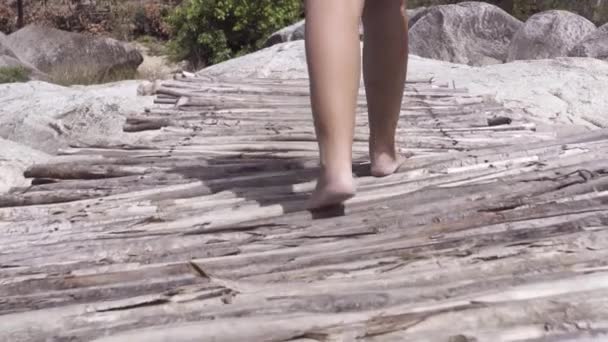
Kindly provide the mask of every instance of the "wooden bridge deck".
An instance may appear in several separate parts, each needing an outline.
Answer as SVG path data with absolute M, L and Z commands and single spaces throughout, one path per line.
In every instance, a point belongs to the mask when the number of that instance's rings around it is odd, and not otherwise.
M 315 184 L 316 148 L 310 115 L 306 80 L 225 80 L 197 77 L 168 82 L 158 92 L 158 106 L 127 121 L 125 131 L 151 130 L 151 137 L 134 146 L 77 146 L 64 151 L 52 163 L 34 166 L 27 171 L 35 185 L 0 196 L 0 341 L 285 341 L 296 342 L 333 341 L 608 341 L 608 131 L 598 131 L 558 140 L 552 132 L 540 132 L 518 112 L 505 109 L 486 97 L 469 95 L 466 90 L 422 80 L 409 82 L 399 130 L 399 142 L 410 159 L 399 173 L 379 180 L 367 176 L 365 103 L 362 95 L 354 151 L 360 193 L 342 209 L 313 213 L 304 210 L 304 201 Z

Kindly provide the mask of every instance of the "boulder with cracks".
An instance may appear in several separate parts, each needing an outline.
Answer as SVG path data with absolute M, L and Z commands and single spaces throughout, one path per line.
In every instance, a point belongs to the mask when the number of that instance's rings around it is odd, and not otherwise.
M 559 10 L 552 10 L 536 14 L 529 18 L 524 25 L 515 35 L 509 47 L 508 56 L 508 61 L 521 60 L 543 59 L 568 56 L 568 52 L 572 49 L 586 36 L 596 30 L 596 26 L 591 22 L 583 17 L 570 12 Z

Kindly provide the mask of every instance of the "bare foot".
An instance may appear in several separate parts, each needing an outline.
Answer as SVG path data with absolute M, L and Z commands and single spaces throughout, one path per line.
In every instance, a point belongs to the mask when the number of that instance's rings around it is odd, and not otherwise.
M 385 177 L 390 175 L 396 172 L 399 168 L 405 161 L 405 158 L 396 153 L 392 155 L 388 153 L 378 153 L 372 155 L 371 162 L 371 175 L 375 177 Z
M 352 174 L 350 172 L 339 175 L 328 175 L 322 170 L 319 178 L 317 181 L 317 186 L 308 202 L 307 207 L 311 210 L 338 205 L 355 196 L 355 183 Z

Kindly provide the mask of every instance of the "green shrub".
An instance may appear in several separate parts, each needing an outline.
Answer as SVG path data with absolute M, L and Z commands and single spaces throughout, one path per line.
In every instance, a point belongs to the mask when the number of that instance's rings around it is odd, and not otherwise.
M 4 83 L 25 82 L 29 80 L 30 71 L 22 67 L 0 67 L 0 84 Z
M 174 59 L 179 60 L 187 59 L 195 68 L 199 68 L 220 62 L 233 57 L 253 51 L 261 47 L 264 41 L 271 33 L 296 21 L 303 16 L 303 9 L 302 0 L 187 0 L 168 16 L 168 22 L 173 32 L 173 38 L 170 43 L 170 48 Z

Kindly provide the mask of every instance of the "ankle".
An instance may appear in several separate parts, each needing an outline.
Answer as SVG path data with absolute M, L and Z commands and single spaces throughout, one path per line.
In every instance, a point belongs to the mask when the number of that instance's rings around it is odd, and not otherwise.
M 381 146 L 382 147 L 376 146 L 370 147 L 370 159 L 373 161 L 380 158 L 383 159 L 397 159 L 398 155 L 397 150 L 394 144 L 393 145 L 389 145 Z
M 321 176 L 328 179 L 339 178 L 352 177 L 352 163 L 345 163 L 339 164 L 333 163 L 329 165 L 321 165 L 320 172 Z
M 396 144 L 395 139 L 391 139 L 386 137 L 379 138 L 372 135 L 370 135 L 369 142 L 369 146 L 370 152 L 378 153 L 395 154 L 396 150 Z

